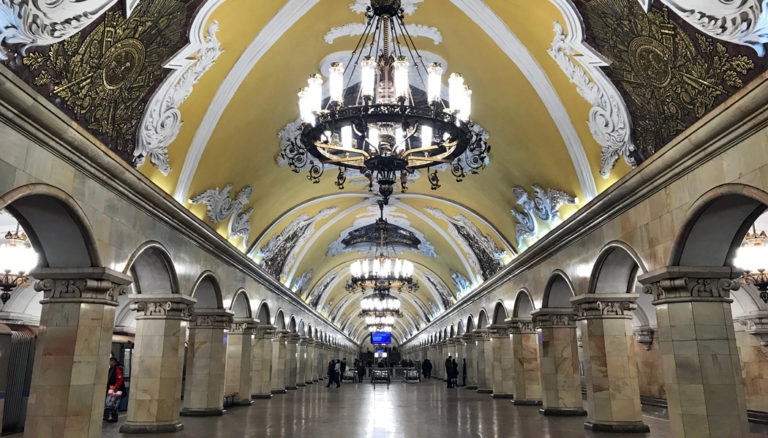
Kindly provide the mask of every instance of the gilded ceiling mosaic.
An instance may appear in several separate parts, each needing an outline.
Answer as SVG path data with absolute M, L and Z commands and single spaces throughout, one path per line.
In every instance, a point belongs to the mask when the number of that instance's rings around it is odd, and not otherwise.
M 638 163 L 644 161 L 701 117 L 725 100 L 757 74 L 756 63 L 766 63 L 748 48 L 722 42 L 696 31 L 657 1 L 647 14 L 636 0 L 575 0 L 584 20 L 589 43 L 611 62 L 604 69 L 622 93 L 631 115 Z
M 125 18 L 121 5 L 116 5 L 82 31 L 58 43 L 32 50 L 19 62 L 18 57 L 8 59 L 7 64 L 45 96 L 125 160 L 130 162 L 136 141 L 136 134 L 148 100 L 156 86 L 162 81 L 167 73 L 163 66 L 185 43 L 188 22 L 200 2 L 199 0 L 145 0 L 140 2 L 129 18 Z

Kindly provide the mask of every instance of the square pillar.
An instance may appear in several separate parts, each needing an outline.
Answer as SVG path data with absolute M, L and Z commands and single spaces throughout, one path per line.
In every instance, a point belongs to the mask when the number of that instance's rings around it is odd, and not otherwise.
M 285 381 L 284 385 L 286 390 L 297 390 L 297 379 L 298 361 L 297 346 L 299 339 L 299 335 L 295 333 L 288 333 L 286 337 L 285 348 L 285 360 L 284 364 L 285 372 Z
M 649 428 L 642 420 L 635 342 L 632 331 L 632 315 L 636 307 L 637 294 L 622 293 L 614 294 L 601 293 L 580 295 L 570 299 L 576 311 L 576 320 L 581 329 L 584 356 L 588 419 L 584 424 L 586 429 L 597 431 L 645 433 L 650 432 Z
M 60 269 L 43 268 L 31 273 L 32 277 L 41 279 L 35 283 L 35 290 L 44 292 L 42 308 L 25 423 L 25 436 L 38 438 L 57 437 L 101 437 L 103 412 L 115 311 L 119 295 L 126 292 L 130 277 L 105 268 Z M 10 333 L 7 338 L 10 345 Z
M 256 320 L 249 318 L 236 318 L 232 323 L 227 338 L 226 353 L 225 394 L 237 394 L 234 400 L 234 404 L 242 406 L 251 405 L 252 373 L 252 344 Z
M 512 392 L 514 396 L 513 405 L 542 405 L 538 334 L 531 319 L 519 318 L 511 318 L 510 323 L 510 332 L 512 348 L 513 382 Z
M 196 309 L 190 318 L 183 406 L 182 404 L 181 416 L 213 416 L 222 415 L 223 411 L 224 385 L 224 366 L 226 355 L 226 347 L 223 340 L 224 332 L 231 324 L 233 313 L 225 310 L 215 309 Z
M 476 350 L 476 336 L 472 333 L 467 333 L 462 336 L 464 343 L 465 355 L 467 367 L 467 373 L 465 389 L 472 390 L 477 389 Z
M 304 384 L 312 384 L 317 381 L 316 371 L 315 348 L 315 341 L 309 337 L 304 340 L 305 348 L 305 361 Z
M 268 399 L 272 397 L 271 392 L 271 381 L 273 354 L 273 344 L 272 340 L 275 333 L 275 328 L 268 324 L 259 324 L 254 330 L 254 337 L 252 343 L 251 365 L 252 365 L 251 381 L 252 385 L 251 390 L 251 399 Z
M 155 295 L 151 294 L 137 294 L 128 296 L 132 301 L 132 309 L 136 311 L 136 330 L 131 384 L 127 420 L 120 428 L 120 433 L 151 433 L 174 432 L 182 429 L 183 425 L 179 420 L 183 365 L 185 350 L 185 336 L 191 310 L 196 300 L 180 294 Z
M 493 365 L 492 366 L 492 397 L 497 398 L 512 399 L 514 386 L 512 345 L 507 325 L 495 324 L 489 327 L 491 353 Z
M 640 276 L 638 280 L 644 285 L 643 292 L 653 295 L 658 325 L 657 338 L 663 363 L 665 384 L 672 435 L 678 437 L 749 437 L 743 380 L 732 318 L 730 291 L 739 289 L 739 273 L 727 267 L 691 267 L 669 266 Z
M 296 347 L 297 363 L 297 372 L 295 385 L 298 387 L 306 387 L 306 375 L 307 353 L 307 343 L 308 337 L 300 336 Z
M 477 393 L 492 393 L 492 354 L 490 342 L 490 336 L 487 329 L 479 329 L 475 331 L 476 337 L 476 347 L 475 351 L 477 367 Z
M 272 339 L 272 355 L 271 378 L 271 394 L 284 394 L 287 392 L 285 388 L 285 374 L 286 351 L 286 338 L 289 333 L 287 330 L 277 330 L 274 337 Z
M 580 382 L 575 320 L 572 308 L 545 308 L 532 312 L 532 319 L 539 332 L 541 341 L 540 350 L 540 361 L 543 407 L 539 412 L 545 415 L 572 416 L 587 415 L 583 407 Z

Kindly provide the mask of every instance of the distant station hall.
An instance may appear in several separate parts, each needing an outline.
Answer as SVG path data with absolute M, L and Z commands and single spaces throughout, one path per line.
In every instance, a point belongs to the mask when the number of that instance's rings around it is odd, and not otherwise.
M 28 438 L 268 438 L 454 438 L 477 437 L 560 438 L 768 438 L 768 0 L 0 0 L 0 435 Z

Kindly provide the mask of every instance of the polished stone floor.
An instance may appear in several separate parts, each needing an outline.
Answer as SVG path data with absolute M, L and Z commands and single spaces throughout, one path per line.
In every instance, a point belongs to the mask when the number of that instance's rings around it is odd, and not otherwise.
M 509 400 L 495 400 L 486 395 L 462 389 L 446 389 L 445 384 L 437 380 L 418 384 L 393 383 L 389 388 L 379 385 L 374 389 L 371 384 L 345 384 L 339 389 L 326 389 L 324 385 L 315 384 L 284 395 L 277 395 L 271 400 L 256 400 L 252 407 L 231 407 L 224 416 L 203 418 L 182 417 L 186 428 L 181 432 L 166 436 L 177 438 L 250 437 L 364 438 L 393 437 L 447 438 L 454 437 L 593 437 L 605 438 L 635 436 L 590 432 L 583 429 L 584 417 L 542 417 L 536 407 L 513 406 Z M 670 437 L 668 421 L 655 414 L 643 417 L 652 432 L 647 437 Z M 120 437 L 117 424 L 105 424 L 104 437 Z M 159 435 L 124 435 L 124 437 L 156 437 Z M 767 437 L 756 433 L 754 437 Z M 121 423 L 126 416 L 121 415 Z

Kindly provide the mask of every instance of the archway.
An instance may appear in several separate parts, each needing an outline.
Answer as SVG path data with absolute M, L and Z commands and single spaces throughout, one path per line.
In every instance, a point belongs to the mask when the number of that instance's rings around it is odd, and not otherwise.
M 534 310 L 534 305 L 529 293 L 525 289 L 518 292 L 515 298 L 513 309 L 513 318 L 530 318 L 531 314 Z
M 570 298 L 574 296 L 573 286 L 567 276 L 564 272 L 557 270 L 551 276 L 547 284 L 542 302 L 542 308 L 571 308 Z
M 514 299 L 510 329 L 510 336 L 512 352 L 512 392 L 514 399 L 513 403 L 517 405 L 536 405 L 541 404 L 541 389 L 538 335 L 532 322 L 531 315 L 534 310 L 534 305 L 529 292 L 525 289 L 520 289 Z
M 502 301 L 496 303 L 494 310 L 493 325 L 499 325 L 504 324 L 507 317 L 507 312 L 505 307 Z
M 237 291 L 237 292 L 231 306 L 235 318 L 252 318 L 252 314 L 250 305 L 250 301 L 246 292 L 242 289 Z

